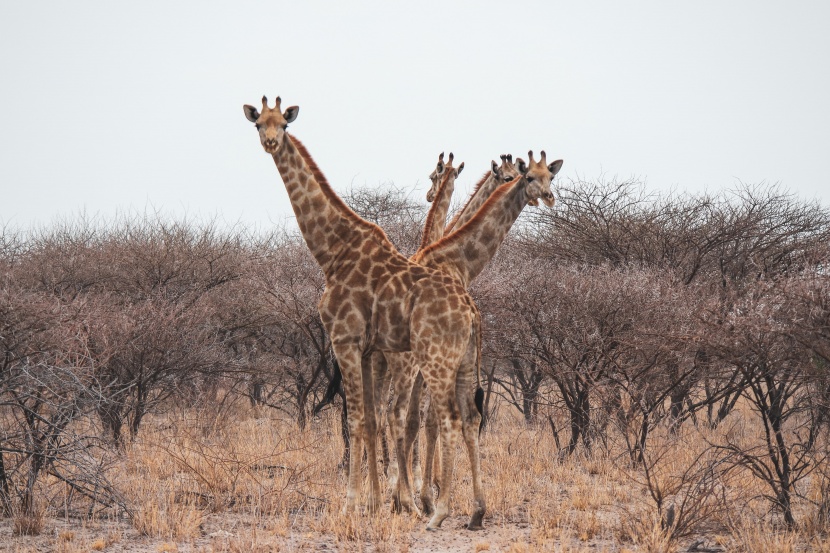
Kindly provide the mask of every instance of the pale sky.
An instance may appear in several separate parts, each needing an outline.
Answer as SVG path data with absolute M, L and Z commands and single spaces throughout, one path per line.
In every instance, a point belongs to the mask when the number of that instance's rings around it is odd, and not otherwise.
M 466 165 L 455 190 L 460 198 L 503 152 L 524 157 L 528 149 L 547 151 L 548 159 L 564 158 L 563 178 L 638 177 L 653 191 L 716 191 L 747 183 L 777 183 L 803 197 L 830 205 L 830 187 L 824 165 L 830 151 L 830 2 L 717 1 L 455 2 L 329 2 L 1 1 L 0 14 L 0 224 L 26 228 L 83 212 L 104 217 L 155 208 L 173 216 L 212 216 L 267 228 L 292 214 L 277 170 L 241 109 L 246 102 L 259 107 L 262 94 L 301 108 L 290 131 L 303 141 L 335 188 L 398 186 L 422 198 L 438 153 L 451 150 Z

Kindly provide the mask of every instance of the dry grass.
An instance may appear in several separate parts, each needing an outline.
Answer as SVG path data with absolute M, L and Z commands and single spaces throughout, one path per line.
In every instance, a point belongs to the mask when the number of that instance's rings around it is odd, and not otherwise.
M 112 479 L 123 495 L 131 513 L 128 526 L 121 519 L 84 526 L 46 519 L 41 538 L 0 538 L 0 551 L 29 551 L 48 543 L 45 549 L 65 552 L 121 550 L 129 545 L 130 551 L 295 551 L 312 550 L 389 552 L 433 550 L 438 551 L 620 551 L 664 553 L 683 551 L 694 541 L 727 551 L 829 552 L 825 528 L 811 521 L 808 505 L 801 508 L 804 527 L 794 534 L 779 531 L 762 496 L 763 487 L 745 473 L 735 472 L 719 483 L 733 510 L 714 509 L 692 527 L 693 533 L 681 539 L 671 537 L 665 525 L 665 514 L 656 508 L 640 471 L 630 466 L 625 455 L 615 456 L 596 451 L 592 457 L 579 452 L 568 458 L 560 458 L 547 427 L 529 428 L 505 415 L 492 422 L 482 441 L 484 480 L 488 502 L 485 533 L 472 533 L 459 529 L 470 513 L 472 500 L 468 463 L 462 450 L 457 457 L 454 512 L 440 533 L 425 533 L 425 519 L 394 515 L 386 507 L 375 513 L 342 514 L 341 510 L 346 481 L 337 466 L 343 452 L 336 413 L 314 420 L 304 432 L 297 429 L 293 422 L 263 417 L 261 413 L 241 406 L 212 421 L 202 412 L 185 411 L 149 421 L 138 440 L 130 446 Z M 702 463 L 707 437 L 690 432 L 680 436 L 655 433 L 652 480 L 666 492 L 667 502 L 677 502 L 694 492 L 681 484 L 695 463 Z M 0 526 L 0 535 L 18 534 L 19 516 L 12 525 Z M 735 426 L 723 429 L 743 439 Z

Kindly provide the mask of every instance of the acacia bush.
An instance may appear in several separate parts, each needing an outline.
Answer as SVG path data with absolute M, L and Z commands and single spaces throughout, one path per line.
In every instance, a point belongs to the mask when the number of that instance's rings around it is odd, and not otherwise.
M 524 424 L 547 426 L 561 456 L 598 454 L 617 459 L 647 484 L 662 518 L 669 503 L 680 506 L 668 536 L 688 535 L 703 517 L 688 510 L 704 504 L 707 514 L 723 511 L 693 495 L 720 488 L 726 479 L 742 473 L 762 483 L 760 495 L 787 526 L 795 527 L 806 503 L 821 525 L 830 518 L 830 502 L 818 490 L 830 490 L 830 276 L 830 213 L 820 205 L 801 201 L 773 187 L 743 187 L 727 194 L 654 196 L 636 182 L 571 182 L 561 187 L 554 211 L 529 208 L 471 290 L 483 315 L 483 384 L 488 418 L 515 408 Z M 80 218 L 21 234 L 7 228 L 0 233 L 0 505 L 5 513 L 33 513 L 43 479 L 63 482 L 92 508 L 131 509 L 107 478 L 107 467 L 137 439 L 145 422 L 192 404 L 219 412 L 241 395 L 263 412 L 288 417 L 302 429 L 335 373 L 330 344 L 316 309 L 325 282 L 299 235 L 282 229 L 259 234 L 240 227 L 220 228 L 215 222 L 173 221 L 149 214 L 105 222 Z M 405 255 L 418 246 L 426 206 L 396 189 L 385 193 L 354 189 L 346 198 L 361 215 L 381 225 Z M 680 471 L 687 477 L 662 486 L 652 478 L 663 473 L 664 450 L 651 447 L 652 436 L 679 444 L 692 431 L 707 437 L 709 450 L 698 452 L 709 469 Z M 667 488 L 684 497 L 666 500 Z

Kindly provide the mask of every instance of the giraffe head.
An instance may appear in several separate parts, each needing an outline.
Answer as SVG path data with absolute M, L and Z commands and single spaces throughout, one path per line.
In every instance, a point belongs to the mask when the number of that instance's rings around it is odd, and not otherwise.
M 500 184 L 508 182 L 521 175 L 513 161 L 513 158 L 511 154 L 504 154 L 500 156 L 501 161 L 501 165 L 497 164 L 493 159 L 491 162 L 491 171 L 494 179 Z
M 517 157 L 516 166 L 519 172 L 523 176 L 526 183 L 525 187 L 529 205 L 538 205 L 538 200 L 541 199 L 543 203 L 549 207 L 554 206 L 554 197 L 551 191 L 551 185 L 553 178 L 559 171 L 563 163 L 563 160 L 556 160 L 548 165 L 546 161 L 546 153 L 541 150 L 541 156 L 539 161 L 534 160 L 533 152 L 529 150 L 528 154 L 529 162 L 526 164 L 523 159 Z
M 464 163 L 463 162 L 456 168 L 452 165 L 454 157 L 453 153 L 450 152 L 447 163 L 444 162 L 444 154 L 443 152 L 439 155 L 439 159 L 435 169 L 429 176 L 432 183 L 431 187 L 427 193 L 426 200 L 431 203 L 434 200 L 441 183 L 448 171 L 452 171 L 452 179 L 456 178 L 462 171 L 464 167 Z
M 261 143 L 266 152 L 273 155 L 280 149 L 283 143 L 287 126 L 296 119 L 300 107 L 296 106 L 288 107 L 285 112 L 281 112 L 281 98 L 277 97 L 275 106 L 272 110 L 267 104 L 267 98 L 262 96 L 262 113 L 258 112 L 256 108 L 250 105 L 244 105 L 243 109 L 247 119 L 255 124 L 259 132 Z

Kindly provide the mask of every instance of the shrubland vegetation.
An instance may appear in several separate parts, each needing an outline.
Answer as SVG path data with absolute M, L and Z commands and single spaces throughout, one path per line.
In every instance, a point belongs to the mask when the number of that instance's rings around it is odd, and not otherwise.
M 652 196 L 634 181 L 563 183 L 554 210 L 528 208 L 472 291 L 484 317 L 484 378 L 486 417 L 483 464 L 491 525 L 526 524 L 528 551 L 598 539 L 608 550 L 670 551 L 683 545 L 746 551 L 825 548 L 830 514 L 830 210 L 770 187 L 745 187 L 719 194 Z M 153 216 L 133 216 L 107 222 L 78 219 L 23 233 L 6 228 L 0 236 L 0 510 L 18 534 L 38 534 L 46 517 L 128 520 L 138 532 L 167 539 L 196 539 L 209 513 L 244 513 L 276 537 L 290 535 L 303 515 L 303 529 L 347 543 L 404 544 L 419 522 L 385 513 L 354 519 L 338 514 L 345 482 L 337 477 L 343 418 L 329 409 L 311 417 L 334 373 L 328 340 L 315 309 L 324 279 L 298 234 L 282 229 L 267 233 Z M 380 224 L 404 255 L 415 250 L 426 207 L 399 191 L 355 190 L 345 199 L 363 216 Z M 462 511 L 469 502 L 463 484 L 454 505 Z

